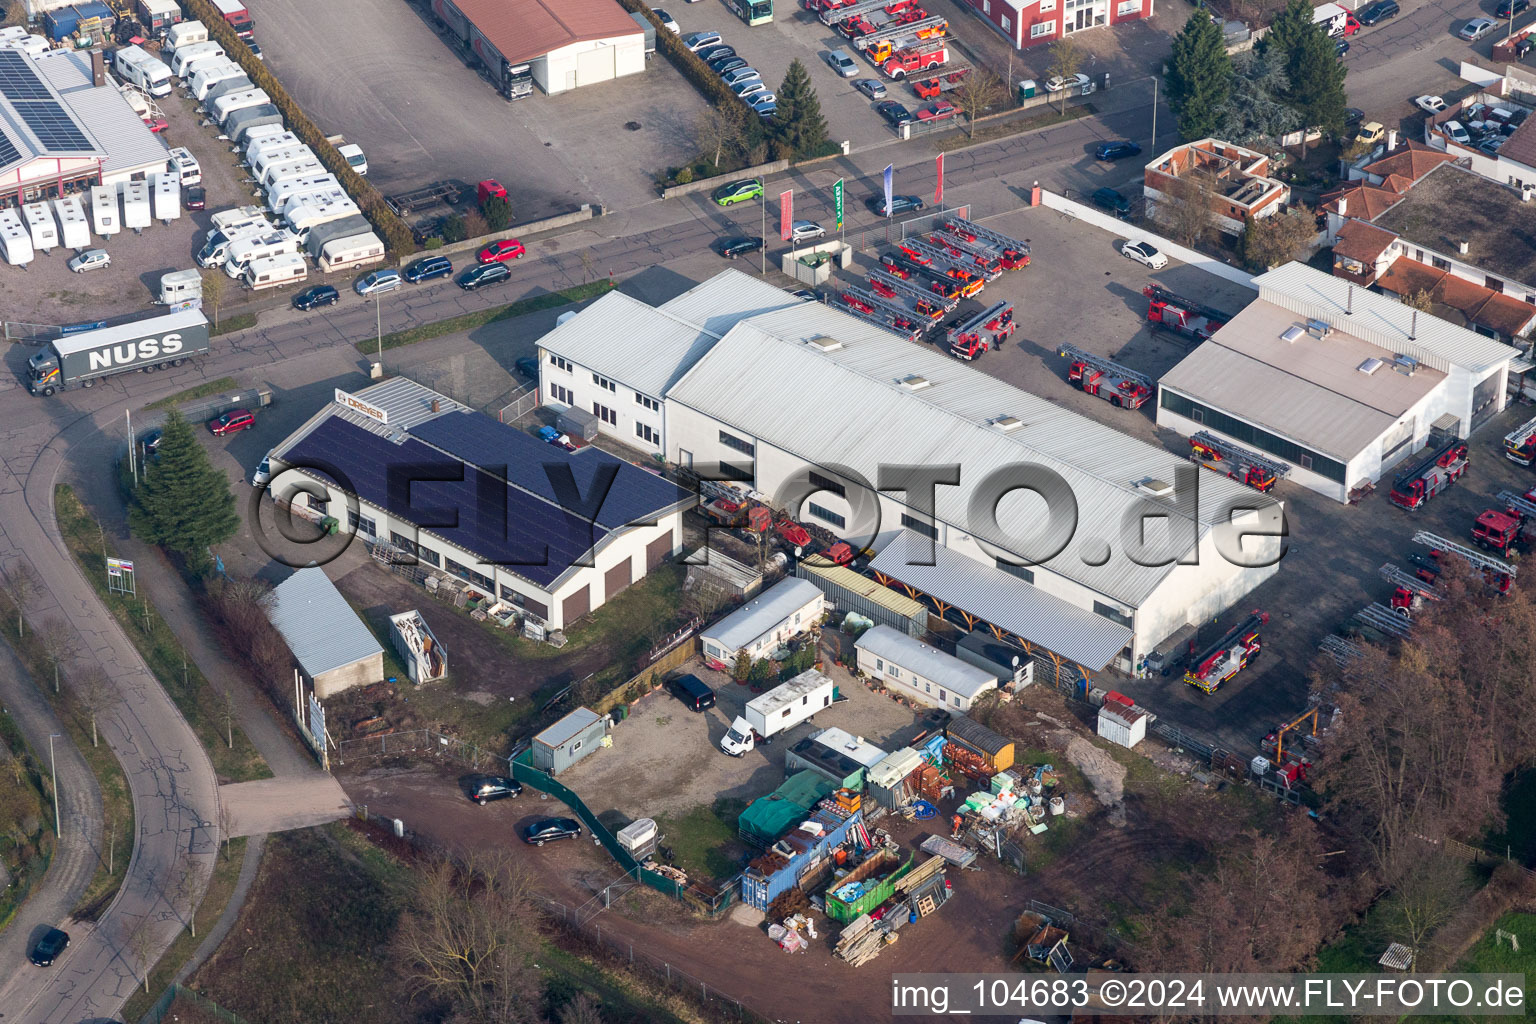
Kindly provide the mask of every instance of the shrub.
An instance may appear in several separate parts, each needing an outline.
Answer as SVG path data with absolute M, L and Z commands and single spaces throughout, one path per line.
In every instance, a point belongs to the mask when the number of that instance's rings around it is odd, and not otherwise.
M 513 211 L 510 203 L 506 198 L 489 195 L 481 205 L 480 211 L 491 231 L 503 231 L 512 223 Z
M 694 170 L 690 167 L 683 167 L 676 172 L 673 177 L 674 183 L 680 185 L 689 184 L 695 180 Z
M 464 218 L 458 214 L 453 214 L 443 220 L 441 226 L 441 233 L 443 242 L 454 243 L 462 241 L 468 237 Z
M 423 246 L 427 250 L 440 249 L 444 244 L 444 240 L 440 237 L 434 236 L 426 239 Z

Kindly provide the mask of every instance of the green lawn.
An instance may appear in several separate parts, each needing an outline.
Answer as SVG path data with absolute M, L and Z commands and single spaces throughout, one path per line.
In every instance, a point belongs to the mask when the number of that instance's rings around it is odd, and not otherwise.
M 603 294 L 612 288 L 611 282 L 607 278 L 555 292 L 523 299 L 504 306 L 491 308 L 438 321 L 382 336 L 382 349 L 387 350 L 454 333 L 471 330 L 493 323 L 534 312 L 576 303 Z M 355 346 L 362 354 L 374 354 L 381 348 L 379 339 L 358 341 Z
M 237 389 L 239 385 L 233 377 L 226 376 L 206 382 L 165 397 L 145 406 L 146 409 L 170 408 L 182 403 Z
M 658 818 L 663 844 L 673 851 L 676 865 L 694 876 L 716 880 L 729 879 L 741 866 L 725 847 L 738 840 L 737 819 L 746 806 L 746 801 L 730 798 L 719 798 L 710 806 L 698 806 L 679 818 Z

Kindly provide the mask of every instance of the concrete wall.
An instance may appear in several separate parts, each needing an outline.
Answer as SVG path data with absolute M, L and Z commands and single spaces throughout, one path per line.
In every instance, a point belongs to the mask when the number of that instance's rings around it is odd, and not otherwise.
M 356 662 L 321 674 L 312 680 L 316 695 L 323 700 L 350 688 L 369 685 L 383 680 L 383 653 L 381 651 Z

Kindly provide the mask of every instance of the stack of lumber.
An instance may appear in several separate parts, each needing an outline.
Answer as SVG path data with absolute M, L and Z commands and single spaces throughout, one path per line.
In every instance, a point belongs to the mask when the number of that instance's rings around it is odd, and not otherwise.
M 842 931 L 834 950 L 836 956 L 856 967 L 861 966 L 877 957 L 888 943 L 896 941 L 895 933 L 886 931 L 880 922 L 875 921 L 866 914 L 856 919 Z
M 895 883 L 895 889 L 898 897 L 903 897 L 922 886 L 931 879 L 942 871 L 946 862 L 942 856 L 931 856 L 927 861 L 915 868 Z

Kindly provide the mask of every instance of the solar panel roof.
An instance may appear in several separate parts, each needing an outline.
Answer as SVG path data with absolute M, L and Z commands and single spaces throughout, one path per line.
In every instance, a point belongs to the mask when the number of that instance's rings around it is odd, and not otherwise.
M 6 166 L 20 159 L 21 154 L 19 150 L 7 135 L 0 131 L 0 166 Z
M 283 461 L 329 479 L 360 498 L 473 554 L 480 560 L 503 567 L 542 586 L 550 585 L 611 531 L 482 472 L 413 438 L 400 444 L 334 416 L 322 421 L 283 456 Z M 391 468 L 397 480 L 413 479 L 406 492 L 398 482 L 391 493 Z M 425 479 L 435 476 L 452 478 L 445 480 Z
M 10 100 L 41 99 L 51 98 L 52 94 L 28 60 L 17 50 L 0 50 L 0 93 Z
M 689 498 L 691 493 L 664 479 L 591 446 L 573 453 L 541 441 L 529 434 L 479 413 L 451 412 L 412 427 L 410 435 L 507 480 L 514 486 L 590 518 L 608 530 L 653 523 L 661 512 Z
M 13 101 L 13 106 L 40 142 L 49 150 L 89 150 L 94 147 L 71 114 L 56 100 L 50 99 Z

